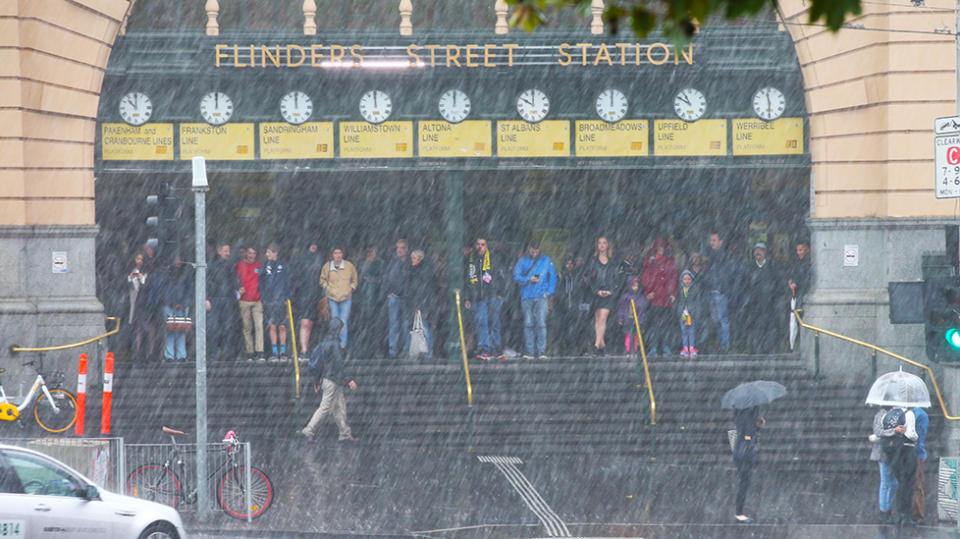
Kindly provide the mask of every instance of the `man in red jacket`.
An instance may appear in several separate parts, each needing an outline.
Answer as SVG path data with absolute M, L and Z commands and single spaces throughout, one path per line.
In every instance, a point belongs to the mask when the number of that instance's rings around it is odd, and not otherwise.
M 656 238 L 652 251 L 644 261 L 641 276 L 642 283 L 645 294 L 650 301 L 646 316 L 647 333 L 644 337 L 649 347 L 649 352 L 655 355 L 659 349 L 664 356 L 670 356 L 669 344 L 675 340 L 672 336 L 677 325 L 673 317 L 673 305 L 676 298 L 678 283 L 678 277 L 674 258 L 667 253 L 667 241 L 662 238 Z
M 263 308 L 259 291 L 259 283 L 261 271 L 261 264 L 257 259 L 257 248 L 249 247 L 246 251 L 244 259 L 236 264 L 236 273 L 240 283 L 239 296 L 239 308 L 243 324 L 243 334 L 245 342 L 247 359 L 252 361 L 255 357 L 259 360 L 264 361 Z

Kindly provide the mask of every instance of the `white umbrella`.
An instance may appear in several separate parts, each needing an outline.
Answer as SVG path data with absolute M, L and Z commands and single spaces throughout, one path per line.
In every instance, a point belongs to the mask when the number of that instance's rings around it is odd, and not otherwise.
M 789 340 L 791 352 L 795 347 L 796 338 L 799 332 L 799 327 L 795 311 L 796 307 L 796 298 L 795 295 L 791 297 L 789 323 Z
M 880 406 L 892 406 L 908 408 L 917 407 L 930 407 L 931 405 L 928 389 L 923 380 L 917 376 L 900 370 L 884 374 L 877 379 L 870 388 L 865 403 Z

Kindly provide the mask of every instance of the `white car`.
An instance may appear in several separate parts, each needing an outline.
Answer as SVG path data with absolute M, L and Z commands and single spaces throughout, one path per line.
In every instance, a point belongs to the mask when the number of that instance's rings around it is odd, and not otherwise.
M 54 459 L 33 450 L 0 444 L 0 538 L 104 538 L 177 539 L 186 537 L 181 518 L 175 509 L 161 504 L 105 491 L 76 471 Z

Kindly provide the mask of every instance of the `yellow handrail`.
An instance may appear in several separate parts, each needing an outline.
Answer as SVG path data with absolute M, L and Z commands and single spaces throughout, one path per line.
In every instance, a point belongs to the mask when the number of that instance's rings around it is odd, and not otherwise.
M 460 289 L 454 289 L 456 302 L 459 330 L 459 334 L 466 384 L 468 407 L 472 407 L 472 387 L 465 344 L 465 338 L 460 301 L 461 297 L 461 293 Z
M 950 416 L 944 403 L 940 389 L 932 369 L 926 365 L 919 363 L 897 354 L 871 344 L 804 323 L 799 314 L 800 310 L 794 310 L 793 313 L 799 325 L 803 328 L 861 346 L 886 355 L 890 357 L 922 369 L 927 372 L 934 387 L 936 396 L 943 413 L 944 418 L 948 420 L 960 420 L 960 416 Z
M 641 333 L 639 325 L 635 302 L 632 298 L 631 301 L 631 307 L 637 333 L 638 341 L 638 345 L 640 349 L 647 389 L 649 395 L 651 414 L 651 425 L 656 425 L 656 404 L 650 375 Z
M 115 321 L 115 328 L 101 335 L 80 342 L 64 345 L 44 347 L 21 347 L 18 345 L 12 345 L 10 348 L 11 353 L 26 352 L 39 352 L 65 350 L 82 346 L 92 343 L 118 333 L 120 326 L 120 317 L 106 317 L 106 319 Z
M 292 357 L 294 366 L 295 378 L 295 398 L 300 399 L 300 376 L 299 361 L 298 357 L 295 327 L 292 311 L 291 301 L 288 299 L 286 303 L 290 325 L 290 330 L 292 353 Z

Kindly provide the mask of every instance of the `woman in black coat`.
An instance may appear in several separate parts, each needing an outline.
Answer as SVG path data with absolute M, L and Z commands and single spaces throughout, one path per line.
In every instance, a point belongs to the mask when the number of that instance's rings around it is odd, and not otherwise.
M 738 483 L 736 498 L 736 510 L 735 519 L 737 523 L 746 524 L 755 523 L 754 519 L 744 514 L 744 505 L 747 491 L 750 484 L 753 468 L 758 461 L 759 456 L 756 437 L 761 427 L 766 423 L 761 414 L 759 406 L 734 411 L 734 418 L 737 434 L 733 452 L 733 460 L 737 467 Z

